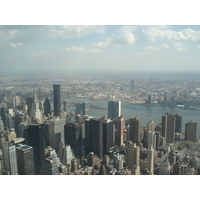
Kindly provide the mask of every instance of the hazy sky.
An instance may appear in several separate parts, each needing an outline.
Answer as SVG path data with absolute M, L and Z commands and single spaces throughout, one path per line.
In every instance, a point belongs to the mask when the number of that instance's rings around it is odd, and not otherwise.
M 140 70 L 179 71 L 200 71 L 200 26 L 149 26 L 124 26 L 107 26 L 94 25 L 88 26 L 62 26 L 58 25 L 54 26 L 36 26 L 32 25 L 28 26 L 7 26 L 0 26 L 0 71 L 35 70 L 84 70 L 88 69 L 99 70 Z

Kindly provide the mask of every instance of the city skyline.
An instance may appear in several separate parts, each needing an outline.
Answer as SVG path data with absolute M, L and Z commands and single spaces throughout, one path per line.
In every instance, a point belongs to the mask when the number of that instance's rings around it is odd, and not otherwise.
M 0 56 L 1 69 L 2 73 L 7 72 L 31 72 L 39 70 L 42 72 L 47 71 L 54 71 L 59 70 L 63 71 L 76 70 L 82 71 L 97 70 L 108 70 L 157 71 L 199 71 L 198 64 L 200 60 L 199 54 L 200 50 L 200 25 L 187 26 L 179 25 L 164 26 L 166 25 L 156 26 L 146 25 L 87 25 L 68 25 L 64 26 L 58 25 L 22 25 L 6 26 L 4 25 L 0 27 L 0 51 L 2 52 Z
M 96 2 L 88 0 L 86 1 L 78 1 L 64 2 L 58 1 L 54 3 L 51 1 L 39 1 L 30 2 L 6 1 L 1 3 L 2 7 L 0 20 L 2 25 L 23 24 L 96 24 L 137 24 L 141 25 L 152 24 L 199 24 L 198 19 L 198 7 L 194 1 L 186 2 L 141 1 L 137 2 L 127 1 L 120 2 L 116 1 L 106 1 Z M 76 72 L 80 72 L 80 68 L 74 67 L 79 64 L 77 60 L 84 65 L 84 59 L 89 58 L 90 66 L 83 65 L 81 69 L 86 73 L 90 72 L 91 66 L 97 70 L 111 69 L 109 73 L 114 73 L 121 68 L 123 70 L 128 70 L 125 65 L 132 58 L 130 52 L 125 52 L 123 57 L 117 56 L 112 53 L 110 53 L 105 60 L 102 54 L 105 55 L 111 47 L 102 48 L 98 55 L 91 54 L 90 51 L 93 47 L 91 42 L 91 46 L 84 46 L 84 42 L 77 45 L 69 43 L 68 40 L 62 39 L 55 49 L 51 44 L 44 47 L 37 45 L 42 43 L 46 44 L 48 40 L 42 40 L 43 36 L 39 34 L 41 38 L 32 42 L 25 43 L 22 41 L 7 41 L 7 46 L 2 47 L 0 44 L 0 76 L 3 77 L 14 76 L 23 74 L 27 75 L 46 75 L 54 69 L 61 73 L 66 67 L 66 75 L 70 67 Z M 198 185 L 194 184 L 196 176 L 158 176 L 150 178 L 142 176 L 103 176 L 104 182 L 98 181 L 100 176 L 95 176 L 96 183 L 92 185 L 90 179 L 87 175 L 85 179 L 79 177 L 78 190 L 81 197 L 85 194 L 86 188 L 90 187 L 90 191 L 98 191 L 97 188 L 108 186 L 111 192 L 105 194 L 119 198 L 129 198 L 132 187 L 137 191 L 135 195 L 139 197 L 146 191 L 145 197 L 153 198 L 152 192 L 161 191 L 171 183 L 171 188 L 176 188 L 172 194 L 176 196 L 187 198 L 196 197 L 196 192 L 186 193 L 182 192 L 183 184 L 183 179 L 192 183 L 186 188 L 196 191 Z M 154 64 L 161 67 L 159 71 L 170 70 L 180 72 L 188 69 L 188 73 L 192 73 L 198 76 L 196 69 L 193 65 L 195 57 L 196 63 L 200 62 L 198 56 L 199 51 L 195 46 L 196 52 L 192 57 L 187 53 L 191 53 L 191 49 L 181 52 L 171 51 L 172 49 L 166 49 L 165 53 L 168 52 L 168 58 L 164 59 L 164 52 L 159 51 L 151 52 L 151 58 L 154 59 Z M 58 179 L 54 176 L 45 176 L 45 180 L 42 176 L 27 176 L 16 178 L 13 175 L 11 181 L 18 184 L 12 189 L 17 195 L 23 184 L 23 192 L 28 193 L 35 184 L 37 178 L 37 191 L 31 196 L 38 199 L 38 193 L 43 197 L 56 198 L 61 197 L 62 193 L 58 195 L 56 192 L 50 193 L 43 193 L 48 190 L 49 184 Z M 54 187 L 54 191 L 65 191 L 67 185 L 71 195 L 77 193 L 77 187 L 73 187 L 77 184 L 77 180 L 71 175 L 66 178 L 71 180 L 66 182 L 62 181 Z M 141 72 L 153 70 L 149 66 L 144 69 L 145 61 L 149 65 L 152 61 L 143 56 L 138 54 L 138 59 L 133 58 L 132 65 L 137 67 L 129 70 L 130 71 L 144 70 Z M 126 187 L 127 192 L 115 192 L 116 188 L 116 184 L 110 184 L 111 177 L 117 181 L 124 180 L 128 183 Z M 125 44 L 112 47 L 116 54 L 118 49 L 124 50 L 127 46 L 131 51 L 136 50 L 134 46 L 139 45 L 138 40 L 133 44 Z M 89 52 L 70 52 L 73 58 L 70 60 L 65 55 L 67 48 L 72 50 L 73 45 Z M 10 184 L 10 180 L 2 176 L 3 180 L 2 185 L 4 190 L 3 198 L 9 193 L 11 187 L 3 187 Z M 170 60 L 175 63 L 171 69 L 165 62 Z M 60 52 L 64 52 L 59 58 L 53 62 L 52 61 Z M 162 62 L 155 61 L 158 55 L 162 55 Z M 108 33 L 104 39 L 95 42 L 106 42 L 108 38 Z M 91 35 L 80 38 L 87 42 Z M 124 161 L 119 155 L 115 157 L 120 161 Z M 148 187 L 145 188 L 140 185 L 145 182 Z M 24 184 L 24 180 L 29 180 L 30 184 Z M 95 35 L 101 36 L 104 34 L 93 34 L 93 40 Z M 153 48 L 155 42 L 149 42 Z M 164 178 L 164 183 L 158 184 L 158 178 L 162 183 Z M 34 31 L 35 37 L 40 32 Z M 72 61 L 73 66 L 69 66 L 69 61 Z M 78 41 L 76 37 L 70 42 Z M 4 40 L 1 33 L 1 39 L 0 43 Z M 144 55 L 147 55 L 147 51 L 145 52 L 141 50 Z M 137 181 L 132 184 L 132 178 Z M 138 60 L 139 66 L 134 63 Z M 50 63 L 43 62 L 48 59 Z M 54 39 L 55 43 L 60 38 Z M 29 53 L 33 53 L 34 59 Z M 155 67 L 156 73 L 159 67 Z M 178 63 L 177 54 L 180 58 Z M 190 44 L 185 40 L 187 46 Z M 179 61 L 182 57 L 183 61 Z M 109 67 L 113 64 L 113 68 Z M 24 35 L 20 38 L 25 38 Z M 192 77 L 191 80 L 196 80 Z M 19 83 L 16 80 L 15 84 Z M 180 26 L 185 28 L 189 27 Z

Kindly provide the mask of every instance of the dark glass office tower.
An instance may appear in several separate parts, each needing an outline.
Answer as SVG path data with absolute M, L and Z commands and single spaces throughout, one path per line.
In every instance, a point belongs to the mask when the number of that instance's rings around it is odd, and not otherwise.
M 86 103 L 82 103 L 83 115 L 89 115 L 90 111 L 90 103 L 88 102 L 84 102 Z
M 5 129 L 6 126 L 6 116 L 4 116 L 8 113 L 8 109 L 4 107 L 1 107 L 1 118 L 3 122 L 4 126 Z
M 47 159 L 46 157 L 43 163 L 41 168 L 40 175 L 59 175 L 59 172 L 56 160 L 56 158 L 48 157 Z
M 103 158 L 103 125 L 101 120 L 96 118 L 94 118 L 87 121 L 86 120 L 85 127 L 85 152 L 87 156 L 88 152 L 95 152 L 93 153 L 99 157 L 99 158 Z
M 106 155 L 107 154 L 109 149 L 114 146 L 114 142 L 115 126 L 115 121 L 113 121 L 109 119 L 99 119 L 102 121 L 103 131 L 103 155 Z
M 50 114 L 51 116 L 51 104 L 48 98 L 46 98 L 44 104 L 44 114 L 47 118 Z
M 53 87 L 54 101 L 54 116 L 60 116 L 61 107 L 60 98 L 60 85 L 55 85 L 54 83 Z
M 82 125 L 77 123 L 66 123 L 64 127 L 65 133 L 65 143 L 66 145 L 70 145 L 74 152 L 76 158 L 77 157 L 81 157 L 82 155 Z
M 112 119 L 111 120 L 119 117 L 120 115 L 121 117 L 121 101 L 109 101 L 108 104 L 108 118 Z
M 25 122 L 25 118 L 24 114 L 16 113 L 14 117 L 14 125 L 15 131 L 17 135 L 17 137 L 21 137 L 19 136 L 19 132 L 18 128 L 19 124 Z
M 132 142 L 137 144 L 138 146 L 140 143 L 140 121 L 138 117 L 134 117 L 136 118 L 131 119 L 133 118 L 130 119 L 130 139 Z
M 162 136 L 165 137 L 165 142 L 168 143 L 174 143 L 175 139 L 175 116 L 173 114 L 169 113 L 164 113 L 166 114 L 162 116 Z
M 182 116 L 178 115 L 180 114 L 175 114 L 175 132 L 177 133 L 181 133 L 182 131 Z
M 18 173 L 20 175 L 35 175 L 34 157 L 33 151 L 33 147 L 26 145 L 25 145 L 19 144 L 16 149 L 17 151 L 17 157 Z
M 32 97 L 27 97 L 27 101 L 26 101 L 28 108 L 28 114 L 30 118 L 30 115 L 32 107 L 34 101 Z
M 43 125 L 39 124 L 32 124 L 28 126 L 27 127 L 24 131 L 25 143 L 28 145 L 33 147 L 34 155 L 35 170 L 35 174 L 38 175 L 40 171 L 42 164 L 42 163 L 44 160 L 44 155 L 45 143 L 44 138 Z
M 85 131 L 85 136 L 83 138 L 84 152 L 85 156 L 86 155 L 90 153 L 90 121 L 91 120 L 87 119 L 85 121 L 85 129 L 84 133 Z

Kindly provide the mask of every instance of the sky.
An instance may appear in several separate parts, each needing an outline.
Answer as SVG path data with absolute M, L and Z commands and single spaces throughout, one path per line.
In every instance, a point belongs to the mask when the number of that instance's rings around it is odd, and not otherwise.
M 70 70 L 106 70 L 157 71 L 199 71 L 200 55 L 200 25 L 189 26 L 177 25 L 160 25 L 162 26 L 153 25 L 79 25 L 0 25 L 0 63 L 1 71 L 8 71 L 12 72 L 17 71 L 48 70 L 52 71 L 57 70 L 65 71 Z

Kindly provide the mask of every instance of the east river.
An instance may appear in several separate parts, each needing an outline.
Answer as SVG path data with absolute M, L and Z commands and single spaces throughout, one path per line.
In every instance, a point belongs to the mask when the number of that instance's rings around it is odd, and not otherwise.
M 123 115 L 125 119 L 133 118 L 137 116 L 139 117 L 142 126 L 146 126 L 147 123 L 152 120 L 156 122 L 157 123 L 161 123 L 162 114 L 163 115 L 167 112 L 174 114 L 179 113 L 182 117 L 182 132 L 186 131 L 185 130 L 185 123 L 190 122 L 188 121 L 193 120 L 198 123 L 198 133 L 200 136 L 200 128 L 199 124 L 200 118 L 200 111 L 182 109 L 180 108 L 173 108 L 175 109 L 164 107 L 147 107 L 143 105 L 133 104 L 128 104 L 122 103 L 122 115 Z M 63 99 L 69 99 L 73 101 L 74 102 L 90 102 L 91 105 L 96 106 L 103 108 L 106 108 L 106 109 L 101 109 L 91 108 L 90 111 L 90 115 L 98 118 L 102 116 L 107 115 L 107 105 L 107 101 L 99 101 L 81 98 L 73 97 L 63 97 Z M 75 110 L 75 106 L 71 106 L 71 111 Z

